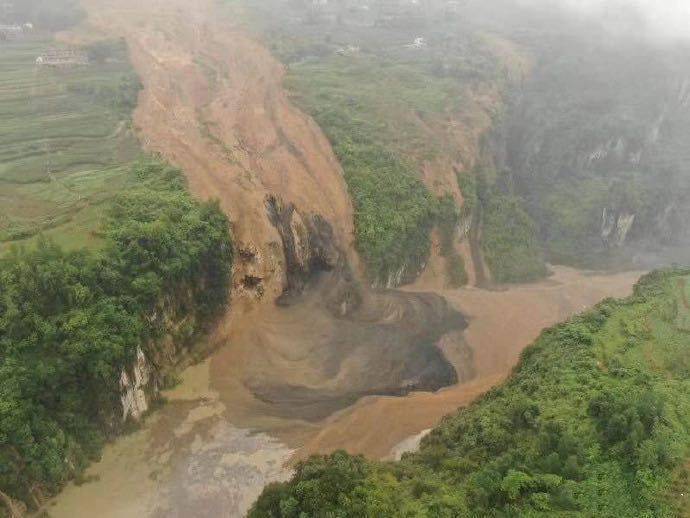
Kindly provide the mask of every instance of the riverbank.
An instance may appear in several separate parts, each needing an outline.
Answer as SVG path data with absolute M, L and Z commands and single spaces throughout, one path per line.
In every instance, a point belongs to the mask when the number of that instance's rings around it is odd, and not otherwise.
M 549 280 L 534 284 L 513 286 L 500 290 L 469 288 L 442 292 L 454 307 L 468 316 L 468 328 L 461 334 L 450 332 L 440 344 L 450 362 L 459 362 L 463 356 L 454 356 L 464 341 L 471 348 L 476 378 L 435 393 L 416 392 L 404 397 L 365 397 L 348 408 L 317 422 L 249 414 L 244 394 L 231 385 L 214 384 L 213 370 L 226 365 L 229 357 L 248 353 L 241 343 L 231 342 L 202 363 L 186 370 L 178 387 L 165 394 L 168 403 L 145 422 L 140 430 L 109 445 L 101 461 L 87 470 L 85 485 L 70 485 L 48 510 L 54 518 L 97 515 L 107 518 L 131 516 L 154 517 L 194 517 L 242 516 L 266 483 L 289 477 L 289 463 L 314 453 L 343 449 L 375 458 L 386 458 L 404 440 L 436 425 L 443 416 L 470 402 L 505 378 L 518 360 L 520 352 L 536 338 L 543 329 L 582 311 L 608 296 L 621 297 L 629 294 L 639 274 L 634 272 L 610 275 L 594 274 L 557 267 Z M 261 422 L 263 431 L 247 428 L 250 422 Z

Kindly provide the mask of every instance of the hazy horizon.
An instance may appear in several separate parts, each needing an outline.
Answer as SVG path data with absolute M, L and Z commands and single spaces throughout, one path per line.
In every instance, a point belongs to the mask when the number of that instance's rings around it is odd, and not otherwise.
M 613 27 L 637 27 L 638 21 L 643 23 L 642 29 L 646 31 L 647 35 L 664 40 L 683 39 L 690 39 L 690 2 L 683 0 L 665 0 L 661 2 L 657 0 L 547 0 L 552 5 L 560 4 L 586 15 L 593 15 L 599 17 L 602 22 L 608 25 L 613 24 Z M 543 0 L 516 0 L 520 3 L 529 3 L 535 5 L 543 4 Z

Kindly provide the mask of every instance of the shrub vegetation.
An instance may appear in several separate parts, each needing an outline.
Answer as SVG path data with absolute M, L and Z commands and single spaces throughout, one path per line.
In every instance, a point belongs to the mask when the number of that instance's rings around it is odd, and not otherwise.
M 356 246 L 367 263 L 369 275 L 374 284 L 385 284 L 402 273 L 402 281 L 414 279 L 429 255 L 431 230 L 436 222 L 438 203 L 419 178 L 417 157 L 408 151 L 429 157 L 434 154 L 433 143 L 421 138 L 419 129 L 408 117 L 411 108 L 415 108 L 419 114 L 436 112 L 442 109 L 448 84 L 429 84 L 414 67 L 376 62 L 374 58 L 350 59 L 328 57 L 317 63 L 308 63 L 291 66 L 287 84 L 299 105 L 311 114 L 326 133 L 343 168 L 355 211 Z

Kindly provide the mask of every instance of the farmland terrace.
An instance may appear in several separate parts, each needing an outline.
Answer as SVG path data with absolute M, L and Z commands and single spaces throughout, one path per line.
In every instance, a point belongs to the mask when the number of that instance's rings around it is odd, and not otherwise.
M 91 232 L 97 223 L 95 207 L 121 189 L 127 180 L 128 165 L 139 153 L 138 143 L 132 132 L 130 115 L 139 89 L 138 80 L 129 66 L 125 45 L 117 41 L 96 44 L 82 51 L 91 58 L 88 66 L 73 66 L 66 68 L 36 66 L 36 59 L 56 46 L 49 34 L 34 34 L 18 40 L 3 42 L 0 57 L 0 196 L 0 247 L 5 248 L 9 242 L 24 240 L 44 231 L 60 243 L 70 246 L 87 245 L 97 241 Z

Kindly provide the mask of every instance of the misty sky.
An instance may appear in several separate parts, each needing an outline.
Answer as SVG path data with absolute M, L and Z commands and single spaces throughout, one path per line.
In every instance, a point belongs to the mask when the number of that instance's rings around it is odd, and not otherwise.
M 654 36 L 668 38 L 690 38 L 690 0 L 555 0 L 565 2 L 574 9 L 603 16 L 612 21 L 623 12 L 625 7 L 634 7 L 645 21 L 649 30 Z

